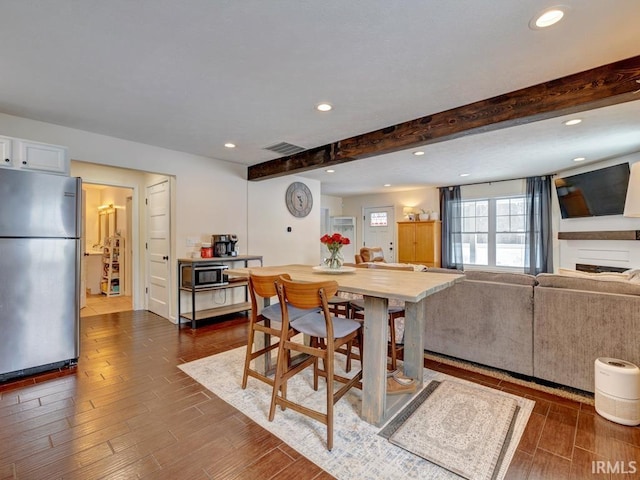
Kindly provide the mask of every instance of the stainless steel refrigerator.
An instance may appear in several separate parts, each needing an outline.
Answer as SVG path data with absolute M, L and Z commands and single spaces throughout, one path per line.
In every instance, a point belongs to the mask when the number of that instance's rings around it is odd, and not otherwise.
M 0 168 L 0 381 L 75 364 L 79 355 L 79 314 L 80 286 L 81 178 Z

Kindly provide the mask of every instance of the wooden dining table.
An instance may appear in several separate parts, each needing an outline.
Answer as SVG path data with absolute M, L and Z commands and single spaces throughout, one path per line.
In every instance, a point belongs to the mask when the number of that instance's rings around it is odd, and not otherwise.
M 388 305 L 390 298 L 405 301 L 405 322 L 403 366 L 405 375 L 416 380 L 418 392 L 423 384 L 424 351 L 423 342 L 426 297 L 450 286 L 464 278 L 463 274 L 436 273 L 367 268 L 349 268 L 336 272 L 328 272 L 324 269 L 308 265 L 293 264 L 289 265 L 229 269 L 227 273 L 231 276 L 248 276 L 249 272 L 268 275 L 287 272 L 294 281 L 313 281 L 336 280 L 340 291 L 364 295 L 364 315 L 363 390 L 362 399 L 361 418 L 369 423 L 380 426 L 396 413 L 412 398 L 413 394 L 387 395 L 386 389 L 387 367 Z

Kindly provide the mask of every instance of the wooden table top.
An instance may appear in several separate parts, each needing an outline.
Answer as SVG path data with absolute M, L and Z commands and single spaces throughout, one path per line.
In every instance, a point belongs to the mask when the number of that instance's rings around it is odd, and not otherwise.
M 464 278 L 464 274 L 435 273 L 362 268 L 356 268 L 355 271 L 336 274 L 330 274 L 317 271 L 310 265 L 293 264 L 289 265 L 261 267 L 237 268 L 231 268 L 226 272 L 231 276 L 247 276 L 249 273 L 271 275 L 279 273 L 288 273 L 294 281 L 316 281 L 335 280 L 342 291 L 383 298 L 394 298 L 411 302 L 416 302 L 430 295 L 450 286 Z

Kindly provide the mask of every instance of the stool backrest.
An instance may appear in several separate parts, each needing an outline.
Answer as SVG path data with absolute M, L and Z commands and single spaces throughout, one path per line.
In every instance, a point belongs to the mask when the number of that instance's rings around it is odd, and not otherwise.
M 327 301 L 337 293 L 338 285 L 337 281 L 301 282 L 293 281 L 282 275 L 277 283 L 283 286 L 284 299 L 293 306 L 304 309 L 310 309 L 318 307 L 327 307 Z
M 277 296 L 276 282 L 281 278 L 291 279 L 288 274 L 284 274 L 262 275 L 251 272 L 249 278 L 249 289 L 252 307 L 252 315 L 259 311 L 256 297 L 258 296 L 262 298 L 269 298 Z

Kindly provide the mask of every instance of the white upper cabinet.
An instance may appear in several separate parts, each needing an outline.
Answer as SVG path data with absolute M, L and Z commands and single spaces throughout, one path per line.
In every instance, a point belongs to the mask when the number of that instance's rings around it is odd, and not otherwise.
M 1 155 L 0 162 L 0 167 L 10 167 L 13 165 L 12 156 L 12 139 L 8 137 L 0 136 L 0 151 Z
M 58 146 L 23 140 L 18 141 L 19 157 L 21 168 L 69 175 L 69 166 L 68 151 L 66 147 Z
M 6 137 L 0 136 L 0 149 L 2 152 L 2 159 L 0 162 L 0 167 L 38 171 L 66 175 L 70 175 L 70 162 L 67 148 L 62 146 L 48 144 L 22 139 Z

